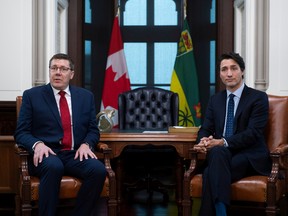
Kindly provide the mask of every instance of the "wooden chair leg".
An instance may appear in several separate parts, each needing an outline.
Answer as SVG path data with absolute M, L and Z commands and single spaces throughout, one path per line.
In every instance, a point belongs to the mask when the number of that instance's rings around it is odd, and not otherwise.
M 191 216 L 192 213 L 191 208 L 191 204 L 192 206 L 191 200 L 183 200 L 182 203 L 182 212 L 183 216 Z
M 109 199 L 107 203 L 108 211 L 108 216 L 117 216 L 118 214 L 119 207 L 118 209 L 118 207 L 116 187 L 116 183 L 115 179 L 111 179 L 109 185 Z
M 15 216 L 20 216 L 21 215 L 20 208 L 21 203 L 19 194 L 16 194 L 15 197 Z
M 117 202 L 116 199 L 114 200 L 109 200 L 108 203 L 108 216 L 117 216 L 118 214 Z
M 31 204 L 28 208 L 28 206 L 22 206 L 22 216 L 31 216 L 32 212 Z

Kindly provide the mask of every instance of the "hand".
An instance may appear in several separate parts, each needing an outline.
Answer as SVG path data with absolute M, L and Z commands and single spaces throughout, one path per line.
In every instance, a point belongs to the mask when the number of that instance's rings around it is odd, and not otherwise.
M 84 143 L 80 145 L 80 147 L 76 152 L 74 159 L 77 159 L 79 156 L 80 161 L 82 161 L 84 156 L 85 160 L 86 159 L 90 158 L 89 157 L 97 159 L 97 157 L 91 150 L 89 146 L 90 145 L 88 145 Z
M 214 136 L 208 136 L 210 137 L 205 137 L 201 138 L 200 142 L 198 144 L 193 147 L 193 149 L 200 153 L 207 153 L 208 148 L 206 147 L 209 147 L 209 143 L 211 139 L 212 141 L 213 137 Z
M 200 140 L 199 144 L 198 144 L 194 146 L 194 150 L 196 150 L 198 152 L 205 153 L 213 147 L 216 146 L 223 146 L 224 144 L 224 143 L 223 139 L 214 139 L 213 136 L 208 136 L 210 137 L 204 137 Z
M 196 145 L 193 147 L 194 150 L 200 153 L 202 153 L 206 154 L 207 152 L 207 150 L 203 144 L 200 143 Z
M 52 149 L 45 145 L 43 142 L 40 142 L 36 144 L 34 151 L 33 162 L 36 167 L 38 166 L 38 164 L 42 162 L 44 156 L 47 157 L 50 155 L 48 154 L 56 155 L 52 150 Z

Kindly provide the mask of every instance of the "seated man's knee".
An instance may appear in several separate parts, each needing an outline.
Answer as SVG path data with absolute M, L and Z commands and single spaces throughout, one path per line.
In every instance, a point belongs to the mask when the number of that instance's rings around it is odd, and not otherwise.
M 226 154 L 227 152 L 228 151 L 229 151 L 226 147 L 222 146 L 216 146 L 212 148 L 211 148 L 209 153 L 218 154 Z
M 104 164 L 100 161 L 96 160 L 95 162 L 94 160 L 93 167 L 92 166 L 91 171 L 95 177 L 96 178 L 100 178 L 98 177 L 105 179 L 107 174 L 106 168 L 105 168 Z
M 61 160 L 56 156 L 50 155 L 49 157 L 45 157 L 41 163 L 43 163 L 43 171 L 49 172 L 55 175 L 57 174 L 62 175 L 63 175 L 64 171 L 64 166 Z
M 231 159 L 232 156 L 230 152 L 226 147 L 222 146 L 214 146 L 216 147 L 211 148 L 208 154 L 208 157 L 212 158 L 216 157 L 219 158 L 225 158 L 229 159 L 227 158 Z

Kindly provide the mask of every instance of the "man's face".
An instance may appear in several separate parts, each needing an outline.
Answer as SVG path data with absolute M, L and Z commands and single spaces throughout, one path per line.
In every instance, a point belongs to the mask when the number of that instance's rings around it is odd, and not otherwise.
M 60 59 L 53 59 L 50 66 L 49 73 L 50 82 L 53 87 L 58 90 L 63 90 L 68 86 L 70 81 L 73 77 L 74 75 L 74 71 L 70 70 L 69 62 L 68 60 Z
M 226 87 L 229 91 L 233 92 L 239 88 L 242 84 L 243 77 L 242 79 L 242 77 L 244 74 L 243 70 L 242 72 L 238 64 L 232 59 L 225 59 L 221 61 L 220 68 L 220 77 L 222 81 Z

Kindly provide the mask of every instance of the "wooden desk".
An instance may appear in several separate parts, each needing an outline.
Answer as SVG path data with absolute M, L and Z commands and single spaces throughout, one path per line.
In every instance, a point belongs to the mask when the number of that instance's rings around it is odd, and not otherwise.
M 182 192 L 183 168 L 183 160 L 184 158 L 188 159 L 190 157 L 189 153 L 189 149 L 194 145 L 196 140 L 197 134 L 187 133 L 151 133 L 131 132 L 119 131 L 115 130 L 109 133 L 101 133 L 100 141 L 106 143 L 112 150 L 112 158 L 119 157 L 125 146 L 132 145 L 141 145 L 143 146 L 149 144 L 156 145 L 154 146 L 169 145 L 174 146 L 179 156 L 179 160 L 177 161 L 176 180 L 177 187 L 176 190 L 176 201 L 178 205 L 178 209 L 181 210 Z M 119 204 L 121 201 L 121 181 L 118 180 L 122 178 L 121 174 L 120 165 L 117 165 L 116 170 L 117 188 L 117 197 Z

